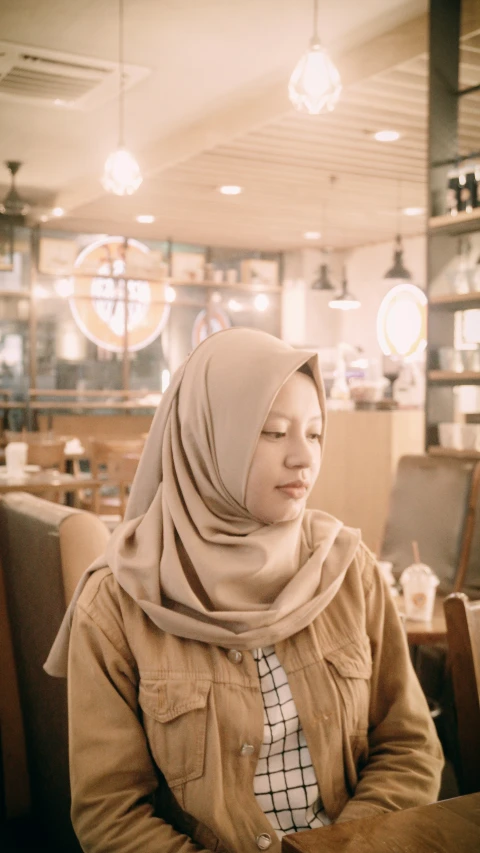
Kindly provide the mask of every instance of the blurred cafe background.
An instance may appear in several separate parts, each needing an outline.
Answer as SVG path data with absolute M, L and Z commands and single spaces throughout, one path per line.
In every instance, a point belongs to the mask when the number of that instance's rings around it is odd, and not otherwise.
M 444 794 L 480 790 L 479 772 L 469 784 L 465 756 L 473 753 L 480 768 L 480 735 L 465 746 L 453 695 L 443 597 L 463 591 L 476 601 L 480 593 L 480 0 L 339 0 L 0 0 L 0 553 L 3 575 L 0 590 L 0 739 L 2 754 L 0 816 L 7 822 L 26 815 L 50 815 L 49 782 L 42 778 L 40 754 L 58 758 L 65 746 L 65 734 L 42 734 L 34 719 L 43 700 L 42 719 L 54 719 L 60 698 L 28 671 L 19 589 L 41 602 L 47 575 L 63 579 L 57 607 L 28 653 L 42 655 L 52 639 L 69 597 L 67 591 L 123 516 L 129 490 L 153 414 L 177 367 L 206 336 L 232 326 L 255 327 L 319 353 L 328 399 L 329 418 L 322 472 L 309 501 L 362 531 L 366 543 L 382 561 L 402 610 L 401 573 L 412 564 L 427 564 L 438 579 L 434 613 L 425 621 L 406 621 L 408 639 L 448 757 Z M 58 531 L 70 519 L 92 518 L 96 526 L 85 552 L 59 545 Z M 23 550 L 27 529 L 39 544 L 35 572 Z M 71 849 L 63 837 L 53 849 Z

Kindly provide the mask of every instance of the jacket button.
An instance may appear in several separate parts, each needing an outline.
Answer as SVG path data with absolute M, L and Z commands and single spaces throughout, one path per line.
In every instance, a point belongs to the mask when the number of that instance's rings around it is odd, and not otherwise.
M 243 659 L 243 655 L 240 651 L 233 649 L 232 649 L 228 651 L 228 658 L 232 663 L 237 664 L 241 663 Z
M 269 848 L 272 844 L 272 840 L 271 836 L 267 833 L 263 833 L 256 837 L 256 841 L 257 847 L 261 850 L 265 850 Z
M 241 748 L 241 755 L 247 756 L 252 755 L 254 751 L 254 747 L 253 745 L 248 743 L 244 743 Z

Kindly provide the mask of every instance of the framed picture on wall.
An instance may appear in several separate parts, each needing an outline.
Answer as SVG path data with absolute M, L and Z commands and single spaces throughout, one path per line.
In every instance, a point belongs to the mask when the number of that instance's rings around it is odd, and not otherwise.
M 78 251 L 76 241 L 67 239 L 63 240 L 44 237 L 40 239 L 39 250 L 39 260 L 38 265 L 40 273 L 55 275 L 70 275 L 73 271 Z
M 148 280 L 158 281 L 166 278 L 168 273 L 168 266 L 161 251 L 149 251 L 143 253 L 138 251 L 138 243 L 132 243 L 129 241 L 125 254 L 126 266 L 126 273 L 133 278 L 144 278 Z
M 13 223 L 9 222 L 7 218 L 0 218 L 0 270 L 5 271 L 13 271 L 14 241 L 14 230 Z
M 205 259 L 205 254 L 196 252 L 177 252 L 173 251 L 171 257 L 171 272 L 172 278 L 181 281 L 204 281 Z
M 241 262 L 241 279 L 243 283 L 259 285 L 269 287 L 273 287 L 278 285 L 278 262 L 275 260 L 253 259 L 249 259 Z

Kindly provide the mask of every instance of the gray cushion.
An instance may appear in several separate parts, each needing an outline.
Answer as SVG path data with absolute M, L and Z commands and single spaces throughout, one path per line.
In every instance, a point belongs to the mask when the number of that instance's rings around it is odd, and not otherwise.
M 392 492 L 381 551 L 381 559 L 392 561 L 394 573 L 398 577 L 405 567 L 414 562 L 412 547 L 412 540 L 417 541 L 422 562 L 428 564 L 440 579 L 439 593 L 449 594 L 452 590 L 459 563 L 472 483 L 472 478 L 475 462 L 450 458 L 423 456 L 405 456 L 400 459 Z

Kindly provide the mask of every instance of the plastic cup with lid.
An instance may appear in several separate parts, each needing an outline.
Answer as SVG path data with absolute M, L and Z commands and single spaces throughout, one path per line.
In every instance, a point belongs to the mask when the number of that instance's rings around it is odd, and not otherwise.
M 407 567 L 399 578 L 403 591 L 405 612 L 406 618 L 410 620 L 430 622 L 433 617 L 436 589 L 439 583 L 439 579 L 428 565 L 418 562 Z

